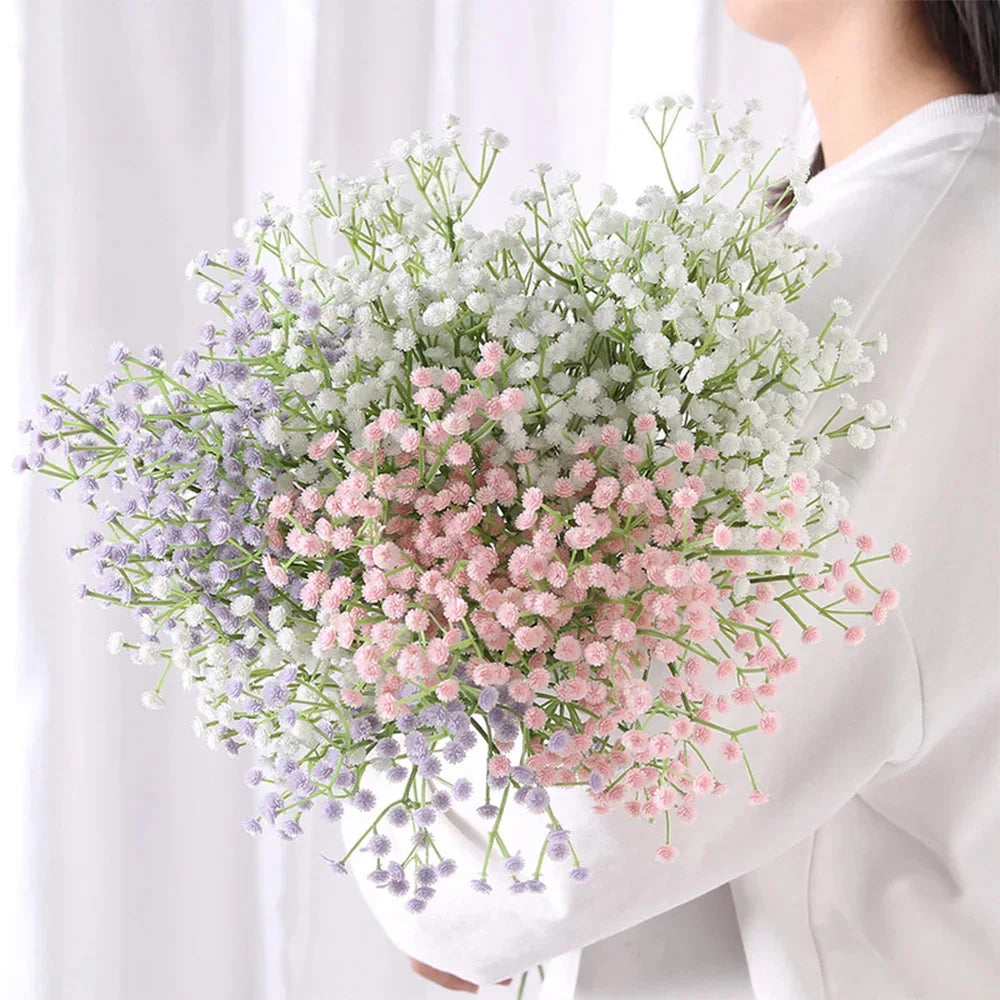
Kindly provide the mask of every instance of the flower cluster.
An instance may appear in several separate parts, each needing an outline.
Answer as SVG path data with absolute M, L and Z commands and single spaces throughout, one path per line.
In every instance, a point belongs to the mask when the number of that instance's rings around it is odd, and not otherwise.
M 255 756 L 246 781 L 262 795 L 246 830 L 296 839 L 309 812 L 336 821 L 347 807 L 371 814 L 363 834 L 332 867 L 342 872 L 356 851 L 372 856 L 371 878 L 418 913 L 456 867 L 434 844 L 435 817 L 476 795 L 489 846 L 472 886 L 488 892 L 499 875 L 516 891 L 541 891 L 543 864 L 566 862 L 573 880 L 588 874 L 548 796 L 552 785 L 579 785 L 596 807 L 663 823 L 659 861 L 675 858 L 670 821 L 692 822 L 702 797 L 725 793 L 715 762 L 743 761 L 753 803 L 765 802 L 744 750 L 747 736 L 778 730 L 777 680 L 799 668 L 781 638 L 791 628 L 807 646 L 832 630 L 854 645 L 898 603 L 898 593 L 868 579 L 871 562 L 909 559 L 902 543 L 883 553 L 850 522 L 847 501 L 817 468 L 837 437 L 864 449 L 892 422 L 878 401 L 861 409 L 846 392 L 818 435 L 803 430 L 817 398 L 872 379 L 871 349 L 845 323 L 851 308 L 838 299 L 823 330 L 807 330 L 790 305 L 835 256 L 776 226 L 769 170 L 749 132 L 750 110 L 725 130 L 714 112 L 690 126 L 706 169 L 697 187 L 649 186 L 625 213 L 608 185 L 589 214 L 578 205 L 573 171 L 552 182 L 549 164 L 537 164 L 537 184 L 513 192 L 516 211 L 499 229 L 477 230 L 468 217 L 507 139 L 484 129 L 477 167 L 462 154 L 458 119 L 448 116 L 442 140 L 421 132 L 397 142 L 369 177 L 330 176 L 319 162 L 298 213 L 262 194 L 259 214 L 235 224 L 236 246 L 198 255 L 188 266 L 200 299 L 222 315 L 169 369 L 158 346 L 137 354 L 115 343 L 104 382 L 79 390 L 62 374 L 44 397 L 20 466 L 54 477 L 53 500 L 74 492 L 102 521 L 70 555 L 90 551 L 96 581 L 80 593 L 134 609 L 141 638 L 112 635 L 108 647 L 164 669 L 143 703 L 156 709 L 171 669 L 197 694 L 196 730 L 211 746 Z M 688 105 L 663 99 L 635 112 L 661 153 Z M 543 844 L 507 845 L 502 821 L 512 807 L 547 818 Z M 539 852 L 537 867 L 527 867 L 521 849 Z

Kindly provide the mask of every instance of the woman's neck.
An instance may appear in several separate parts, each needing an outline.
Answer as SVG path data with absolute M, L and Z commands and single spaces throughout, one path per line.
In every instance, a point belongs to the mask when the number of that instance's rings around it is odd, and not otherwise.
M 933 100 L 970 91 L 969 83 L 956 73 L 926 37 L 915 3 L 883 3 L 880 17 L 871 17 L 871 6 L 845 4 L 835 30 L 823 33 L 823 37 L 790 46 L 803 71 L 811 104 L 816 115 L 826 166 L 836 163 L 909 113 Z M 907 40 L 907 45 L 899 45 L 901 36 Z M 867 7 L 867 16 L 856 16 Z

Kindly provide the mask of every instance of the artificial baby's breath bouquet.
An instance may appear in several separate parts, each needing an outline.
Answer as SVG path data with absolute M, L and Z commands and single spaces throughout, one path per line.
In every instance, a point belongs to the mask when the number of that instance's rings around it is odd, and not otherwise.
M 364 177 L 330 176 L 320 162 L 297 214 L 264 195 L 259 213 L 235 224 L 236 246 L 196 256 L 188 271 L 217 317 L 203 326 L 199 343 L 168 366 L 162 348 L 111 347 L 112 374 L 82 390 L 61 374 L 27 430 L 31 446 L 18 465 L 53 477 L 52 498 L 75 494 L 100 517 L 82 546 L 94 557 L 94 578 L 80 594 L 134 609 L 139 635 L 109 639 L 159 676 L 143 702 L 156 709 L 171 672 L 197 697 L 196 730 L 210 746 L 253 758 L 246 780 L 260 795 L 246 829 L 297 839 L 305 817 L 336 821 L 346 808 L 364 813 L 363 831 L 331 865 L 370 857 L 370 878 L 419 913 L 457 865 L 435 846 L 435 819 L 466 807 L 486 841 L 482 868 L 460 873 L 479 890 L 541 891 L 545 864 L 563 864 L 573 880 L 589 874 L 549 797 L 552 786 L 579 785 L 599 812 L 619 807 L 664 829 L 658 860 L 675 857 L 673 825 L 693 820 L 699 799 L 724 792 L 712 760 L 744 760 L 752 803 L 764 801 L 744 749 L 779 726 L 773 703 L 778 679 L 798 667 L 782 646 L 782 627 L 813 644 L 825 629 L 857 644 L 868 616 L 881 623 L 899 596 L 870 582 L 870 563 L 909 558 L 901 543 L 884 555 L 847 520 L 847 500 L 816 469 L 834 437 L 865 448 L 888 422 L 880 403 L 805 436 L 803 422 L 819 396 L 872 378 L 867 349 L 839 319 L 848 309 L 838 301 L 825 328 L 809 331 L 788 307 L 834 256 L 773 225 L 784 206 L 767 195 L 776 183 L 748 135 L 750 110 L 729 128 L 712 112 L 691 128 L 705 168 L 698 186 L 650 185 L 627 213 L 608 186 L 588 213 L 578 203 L 573 172 L 552 183 L 547 163 L 512 198 L 518 209 L 499 229 L 477 229 L 470 214 L 507 139 L 487 128 L 475 157 L 461 150 L 458 119 L 449 116 L 442 139 L 417 131 Z M 660 151 L 691 104 L 665 99 L 634 111 Z M 504 830 L 511 809 L 545 816 L 541 843 L 511 843 Z

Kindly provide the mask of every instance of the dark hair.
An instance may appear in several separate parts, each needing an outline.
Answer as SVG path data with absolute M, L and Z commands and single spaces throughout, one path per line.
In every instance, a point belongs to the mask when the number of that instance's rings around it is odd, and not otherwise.
M 967 82 L 974 93 L 985 94 L 1000 91 L 1000 0 L 916 0 L 921 20 L 930 41 L 947 59 L 954 70 Z M 772 206 L 782 205 L 778 220 L 783 220 L 791 207 L 790 187 L 786 183 L 773 187 L 769 201 Z M 826 167 L 822 145 L 818 145 L 809 169 L 809 177 L 813 177 Z
M 971 84 L 975 93 L 991 93 L 1000 90 L 1000 2 L 996 0 L 920 0 L 919 5 L 924 26 L 931 41 L 949 60 L 954 70 Z

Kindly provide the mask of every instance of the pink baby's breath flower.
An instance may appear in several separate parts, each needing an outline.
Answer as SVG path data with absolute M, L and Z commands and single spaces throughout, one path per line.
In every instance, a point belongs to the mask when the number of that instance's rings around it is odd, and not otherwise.
M 554 652 L 556 659 L 565 662 L 576 662 L 581 658 L 583 650 L 580 641 L 572 636 L 562 636 L 557 640 Z
M 854 626 L 847 629 L 844 635 L 844 639 L 848 644 L 855 645 L 860 644 L 864 639 L 866 635 L 864 627 L 859 626 Z
M 880 595 L 878 603 L 883 605 L 890 610 L 895 609 L 899 604 L 900 599 L 898 591 L 894 588 L 889 587 L 883 590 Z
M 694 507 L 698 500 L 698 495 L 696 491 L 688 486 L 684 486 L 673 493 L 673 501 L 680 509 L 688 509 Z
M 483 344 L 480 349 L 481 356 L 483 360 L 496 364 L 500 363 L 504 357 L 504 348 L 496 341 L 490 341 Z
M 547 719 L 546 713 L 539 706 L 532 706 L 525 711 L 524 718 L 524 723 L 530 729 L 540 730 L 545 726 Z
M 419 389 L 413 396 L 414 402 L 426 410 L 433 412 L 441 408 L 444 404 L 444 395 L 438 390 L 434 388 L 429 387 Z
M 679 851 L 675 846 L 668 844 L 658 846 L 654 856 L 657 861 L 663 863 L 668 863 L 674 861 L 679 855 Z
M 799 474 L 794 474 L 789 481 L 789 488 L 792 493 L 797 496 L 804 496 L 808 493 L 809 485 L 808 479 L 805 475 Z
M 723 549 L 729 548 L 732 544 L 733 536 L 731 529 L 727 525 L 719 523 L 715 528 L 713 532 L 713 543 L 716 548 Z
M 907 564 L 910 560 L 911 552 L 908 546 L 903 543 L 894 543 L 891 549 L 891 558 L 894 563 L 901 565 Z
M 871 535 L 865 534 L 861 534 L 856 537 L 855 541 L 859 550 L 863 552 L 870 552 L 874 550 L 875 546 L 875 542 Z
M 269 554 L 265 554 L 262 559 L 264 569 L 268 580 L 276 587 L 283 587 L 287 585 L 288 581 L 288 574 Z
M 268 512 L 271 516 L 280 520 L 288 516 L 292 511 L 294 504 L 292 497 L 286 494 L 278 494 L 273 497 L 270 502 L 268 508 Z
M 453 467 L 462 467 L 468 465 L 472 457 L 472 448 L 467 442 L 461 441 L 454 444 L 449 448 L 446 454 L 446 458 L 449 465 Z
M 779 720 L 777 714 L 772 711 L 766 711 L 761 714 L 758 724 L 760 731 L 766 734 L 772 734 L 778 731 L 779 725 Z
M 769 795 L 759 790 L 754 790 L 748 797 L 748 802 L 753 805 L 759 805 L 767 803 L 769 800 Z

